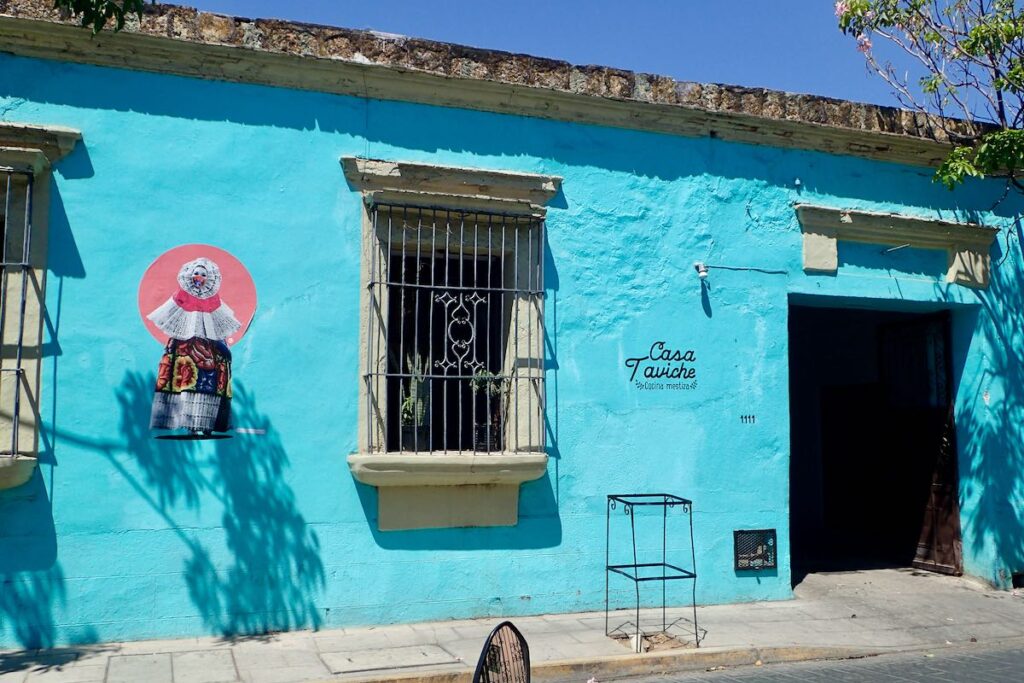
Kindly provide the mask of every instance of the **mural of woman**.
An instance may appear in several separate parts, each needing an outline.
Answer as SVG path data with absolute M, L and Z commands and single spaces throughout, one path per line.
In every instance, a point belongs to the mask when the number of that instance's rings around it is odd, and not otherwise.
M 226 341 L 243 327 L 233 311 L 220 297 L 222 275 L 217 263 L 204 256 L 189 261 L 182 266 L 177 276 L 178 289 L 170 298 L 146 316 L 160 331 L 169 337 L 158 370 L 150 423 L 151 429 L 171 430 L 186 429 L 193 438 L 212 437 L 214 432 L 228 432 L 231 428 L 231 354 Z

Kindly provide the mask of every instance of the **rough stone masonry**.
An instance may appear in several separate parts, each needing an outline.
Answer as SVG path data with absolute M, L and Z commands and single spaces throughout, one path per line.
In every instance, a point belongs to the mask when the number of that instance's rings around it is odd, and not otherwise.
M 766 89 L 677 81 L 668 77 L 599 66 L 582 66 L 556 60 L 376 32 L 277 20 L 239 18 L 170 5 L 147 5 L 141 21 L 132 15 L 123 30 L 129 33 L 167 38 L 207 45 L 228 46 L 259 52 L 389 67 L 460 79 L 474 79 L 614 100 L 687 107 L 713 113 L 743 114 L 770 120 L 806 123 L 870 132 L 880 132 L 945 142 L 945 133 L 915 112 L 816 96 L 781 92 Z M 51 0 L 0 0 L 0 15 L 74 25 L 76 21 L 54 8 Z

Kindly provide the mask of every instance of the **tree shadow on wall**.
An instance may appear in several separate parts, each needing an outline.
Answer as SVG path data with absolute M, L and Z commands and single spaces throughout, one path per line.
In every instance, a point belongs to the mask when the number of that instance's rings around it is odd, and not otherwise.
M 284 478 L 290 463 L 280 439 L 267 416 L 259 412 L 253 393 L 236 381 L 232 407 L 234 423 L 252 429 L 254 434 L 237 434 L 231 439 L 204 442 L 156 440 L 148 427 L 155 377 L 128 371 L 116 393 L 123 441 L 104 443 L 77 440 L 100 453 L 112 465 L 178 536 L 188 550 L 184 571 L 188 592 L 208 628 L 222 635 L 256 634 L 302 627 L 319 627 L 321 620 L 314 599 L 324 586 L 325 578 L 318 539 L 296 506 L 295 495 Z M 175 520 L 174 513 L 180 506 L 200 513 L 212 501 L 218 501 L 226 553 L 220 550 L 220 544 L 210 545 Z M 76 438 L 62 433 L 61 438 Z
M 95 628 L 88 625 L 64 629 L 60 634 L 54 612 L 66 608 L 67 596 L 65 573 L 57 558 L 57 545 L 50 498 L 47 494 L 42 467 L 37 469 L 28 483 L 13 489 L 0 491 L 0 586 L 0 634 L 27 650 L 54 647 L 60 639 L 72 643 L 94 643 L 100 639 Z M 101 646 L 69 647 L 40 656 L 30 652 L 0 653 L 0 677 L 7 673 L 29 671 L 37 673 L 58 667 L 86 652 L 94 652 L 107 649 Z
M 10 630 L 16 641 L 27 649 L 52 647 L 56 640 L 56 627 L 53 616 L 53 608 L 64 605 L 66 598 L 64 575 L 59 563 L 45 570 L 25 573 L 0 571 L 0 626 Z M 0 674 L 4 673 L 3 657 L 0 655 Z
M 1002 587 L 1009 587 L 1012 574 L 1024 572 L 1024 511 L 1019 503 L 1024 499 L 1024 310 L 1021 305 L 1020 289 L 1024 284 L 1024 272 L 1019 245 L 1009 240 L 993 252 L 992 263 L 1004 262 L 998 267 L 993 267 L 992 282 L 988 288 L 977 292 L 979 306 L 970 311 L 957 311 L 954 318 L 955 346 L 966 349 L 976 328 L 988 342 L 982 353 L 982 366 L 965 378 L 969 383 L 960 387 L 957 417 L 961 481 L 961 502 L 977 499 L 975 509 L 967 511 L 963 542 L 976 556 L 984 557 L 990 547 L 998 556 L 996 574 L 985 578 Z M 1006 254 L 1004 250 L 1012 250 L 1017 253 Z M 1019 239 L 1019 223 L 1015 231 Z
M 53 612 L 65 604 L 66 594 L 63 570 L 56 559 L 56 540 L 52 514 L 41 471 L 37 469 L 29 482 L 18 488 L 0 492 L 0 517 L 4 522 L 0 535 L 0 631 L 8 633 L 25 648 L 53 647 L 58 637 Z M 0 654 L 0 674 L 13 670 Z

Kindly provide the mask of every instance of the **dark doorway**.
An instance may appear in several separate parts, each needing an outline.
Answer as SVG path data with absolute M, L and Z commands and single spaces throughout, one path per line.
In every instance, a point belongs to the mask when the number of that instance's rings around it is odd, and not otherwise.
M 961 546 L 957 492 L 956 448 L 953 427 L 950 337 L 950 321 L 948 313 L 921 313 L 791 306 L 789 327 L 790 347 L 791 454 L 790 469 L 791 545 L 794 584 L 810 571 L 832 571 L 879 567 L 915 567 L 948 573 L 961 573 Z

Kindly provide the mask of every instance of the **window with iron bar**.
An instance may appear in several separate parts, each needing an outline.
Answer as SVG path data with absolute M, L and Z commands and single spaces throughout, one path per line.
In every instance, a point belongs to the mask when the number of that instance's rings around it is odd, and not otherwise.
M 0 342 L 0 412 L 4 417 L 0 431 L 0 457 L 35 452 L 36 448 L 34 411 L 33 378 L 27 375 L 37 364 L 37 345 L 33 342 L 38 336 L 38 315 L 41 304 L 41 294 L 38 277 L 32 262 L 34 250 L 32 217 L 34 176 L 32 172 L 0 164 Z
M 367 423 L 364 442 L 369 452 L 540 453 L 545 451 L 543 350 L 544 346 L 543 219 L 532 216 L 374 203 L 369 208 L 369 236 L 366 263 L 368 302 L 364 374 Z

